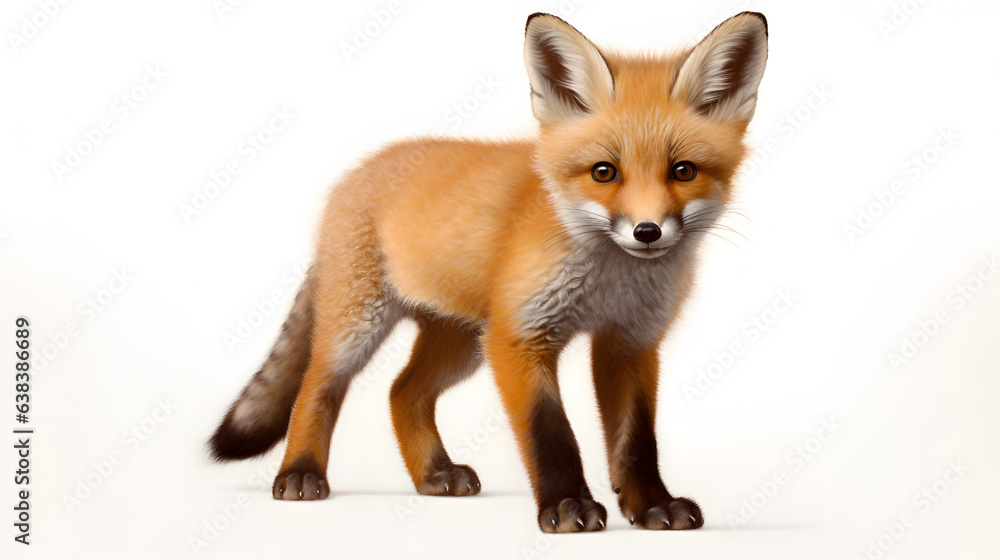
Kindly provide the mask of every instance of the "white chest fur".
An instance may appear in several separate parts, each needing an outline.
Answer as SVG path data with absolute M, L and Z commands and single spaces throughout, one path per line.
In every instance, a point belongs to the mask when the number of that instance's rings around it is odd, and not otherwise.
M 681 241 L 667 254 L 656 259 L 644 259 L 630 256 L 611 240 L 582 245 L 570 254 L 548 279 L 544 289 L 530 299 L 521 310 L 522 324 L 527 330 L 540 331 L 551 337 L 567 339 L 577 332 L 610 332 L 639 349 L 655 343 L 679 304 L 680 294 L 687 292 L 680 283 L 690 276 L 684 268 L 692 266 L 690 243 Z

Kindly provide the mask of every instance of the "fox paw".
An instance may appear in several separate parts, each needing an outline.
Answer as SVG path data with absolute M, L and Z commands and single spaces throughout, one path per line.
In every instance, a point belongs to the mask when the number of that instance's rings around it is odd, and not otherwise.
M 473 469 L 466 465 L 453 465 L 449 468 L 429 474 L 417 488 L 419 494 L 441 496 L 466 496 L 479 494 L 481 488 L 481 484 L 477 475 Z
M 699 506 L 692 500 L 685 498 L 672 498 L 646 509 L 638 514 L 622 510 L 631 524 L 637 524 L 642 528 L 654 530 L 683 530 L 699 528 L 705 523 Z
M 566 498 L 560 501 L 558 505 L 546 507 L 541 509 L 538 516 L 538 522 L 542 531 L 552 533 L 586 532 L 605 530 L 607 514 L 605 507 L 601 504 L 589 498 L 579 497 L 581 498 Z
M 329 486 L 324 476 L 313 472 L 288 472 L 277 475 L 272 490 L 273 497 L 278 500 L 313 500 L 324 499 L 329 496 Z

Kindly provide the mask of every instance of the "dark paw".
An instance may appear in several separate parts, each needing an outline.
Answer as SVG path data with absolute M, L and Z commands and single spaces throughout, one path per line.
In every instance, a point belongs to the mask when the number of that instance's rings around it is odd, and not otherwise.
M 280 500 L 311 500 L 324 499 L 329 496 L 329 487 L 325 476 L 311 472 L 288 472 L 279 474 L 276 478 L 272 490 L 273 498 Z
M 591 499 L 583 497 L 579 498 L 566 498 L 560 501 L 558 505 L 544 508 L 539 512 L 538 519 L 539 525 L 542 531 L 552 533 L 582 532 L 603 530 L 606 526 L 607 512 L 603 505 Z
M 466 465 L 452 465 L 450 468 L 430 474 L 425 479 L 417 488 L 418 492 L 425 495 L 446 496 L 466 496 L 475 495 L 480 492 L 481 485 L 477 475 L 473 469 Z
M 674 498 L 648 508 L 638 516 L 626 513 L 631 523 L 636 524 L 645 529 L 660 530 L 683 530 L 699 528 L 705 523 L 699 506 L 692 500 L 685 498 Z

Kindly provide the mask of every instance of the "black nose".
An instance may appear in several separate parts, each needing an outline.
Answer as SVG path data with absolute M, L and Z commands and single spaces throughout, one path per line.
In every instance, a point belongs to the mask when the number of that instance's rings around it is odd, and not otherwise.
M 661 230 L 657 224 L 650 222 L 642 222 L 636 226 L 633 233 L 636 240 L 645 243 L 653 243 L 661 237 Z

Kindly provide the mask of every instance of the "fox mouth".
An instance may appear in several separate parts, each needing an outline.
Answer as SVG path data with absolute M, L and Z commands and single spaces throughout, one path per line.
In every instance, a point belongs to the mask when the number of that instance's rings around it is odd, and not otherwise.
M 669 252 L 672 246 L 664 247 L 659 247 L 631 248 L 619 245 L 625 252 L 636 257 L 646 259 L 652 259 L 660 257 Z

